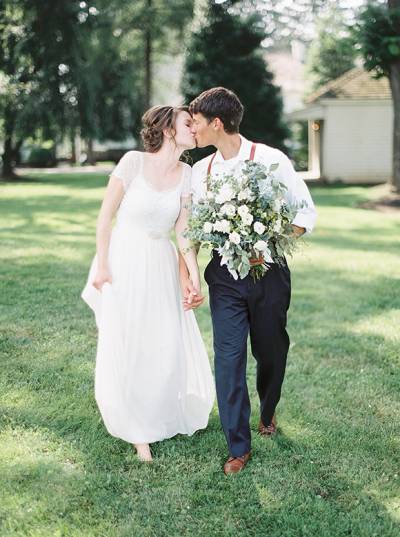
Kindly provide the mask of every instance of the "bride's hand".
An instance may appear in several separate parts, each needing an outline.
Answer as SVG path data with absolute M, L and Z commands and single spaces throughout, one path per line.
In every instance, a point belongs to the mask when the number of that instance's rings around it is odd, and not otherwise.
M 204 298 L 202 294 L 201 287 L 200 275 L 198 273 L 190 277 L 191 285 L 191 292 L 188 298 L 187 304 L 189 307 L 191 309 L 199 307 L 204 301 Z
M 201 290 L 201 284 L 200 275 L 197 271 L 195 274 L 191 274 L 190 277 L 190 279 L 197 295 L 200 296 L 202 295 Z
M 95 278 L 93 282 L 93 286 L 98 290 L 101 291 L 104 284 L 107 283 L 112 283 L 112 278 L 108 268 L 99 268 L 97 271 Z

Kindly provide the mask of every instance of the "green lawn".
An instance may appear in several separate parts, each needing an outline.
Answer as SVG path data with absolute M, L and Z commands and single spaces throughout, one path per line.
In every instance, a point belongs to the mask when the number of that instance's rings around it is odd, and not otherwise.
M 227 452 L 215 407 L 208 429 L 189 438 L 182 436 L 154 445 L 155 464 L 148 466 L 138 463 L 129 445 L 107 435 L 93 398 L 93 376 L 97 329 L 91 311 L 79 298 L 94 250 L 95 221 L 106 178 L 97 174 L 39 176 L 25 182 L 1 185 L 1 337 L 0 536 L 145 537 L 183 536 L 358 537 L 392 537 L 400 530 L 399 333 L 400 216 L 357 208 L 358 203 L 373 196 L 374 189 L 355 187 L 313 188 L 313 195 L 319 209 L 318 228 L 292 263 L 293 292 L 289 323 L 292 344 L 279 414 L 280 434 L 272 441 L 253 436 L 253 458 L 243 474 L 226 478 L 221 470 Z M 252 424 L 254 431 L 258 420 L 253 358 L 249 358 L 249 382 L 253 406 Z M 207 306 L 197 314 L 211 356 L 211 326 Z

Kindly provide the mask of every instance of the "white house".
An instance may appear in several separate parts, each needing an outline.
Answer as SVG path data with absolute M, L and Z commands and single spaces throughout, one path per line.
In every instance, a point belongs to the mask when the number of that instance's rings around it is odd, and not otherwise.
M 322 86 L 308 98 L 304 107 L 287 115 L 288 121 L 308 121 L 309 171 L 302 174 L 307 179 L 323 179 L 328 182 L 341 181 L 347 183 L 377 183 L 389 181 L 392 173 L 392 157 L 393 107 L 389 83 L 386 78 L 376 79 L 361 67 L 356 67 L 338 78 Z

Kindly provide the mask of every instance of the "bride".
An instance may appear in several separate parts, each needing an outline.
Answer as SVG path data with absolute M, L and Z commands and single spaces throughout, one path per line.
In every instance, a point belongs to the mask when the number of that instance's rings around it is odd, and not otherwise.
M 121 159 L 112 173 L 104 197 L 97 223 L 97 250 L 82 297 L 94 311 L 98 330 L 98 341 L 95 374 L 95 398 L 109 434 L 133 444 L 141 461 L 152 461 L 150 444 L 171 437 L 179 433 L 191 435 L 197 430 L 206 427 L 214 399 L 213 381 L 207 354 L 193 311 L 184 309 L 179 282 L 177 252 L 169 237 L 170 231 L 175 228 L 178 247 L 184 258 L 190 275 L 193 295 L 197 294 L 196 303 L 201 296 L 200 277 L 195 252 L 183 235 L 190 211 L 190 166 L 180 161 L 183 151 L 195 147 L 195 142 L 191 132 L 191 117 L 185 107 L 155 106 L 144 114 L 141 134 L 145 152 L 129 151 Z M 114 214 L 117 222 L 112 228 Z

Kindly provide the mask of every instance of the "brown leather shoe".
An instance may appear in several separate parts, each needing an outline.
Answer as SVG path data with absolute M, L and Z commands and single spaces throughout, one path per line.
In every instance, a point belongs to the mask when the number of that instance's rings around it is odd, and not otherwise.
M 227 461 L 224 466 L 224 471 L 225 475 L 238 473 L 239 472 L 243 470 L 247 463 L 250 458 L 250 452 L 242 456 L 238 457 L 229 457 Z
M 267 437 L 271 437 L 276 434 L 277 430 L 277 426 L 275 414 L 274 414 L 270 424 L 267 426 L 264 425 L 261 419 L 260 420 L 258 428 L 258 431 L 261 436 Z

